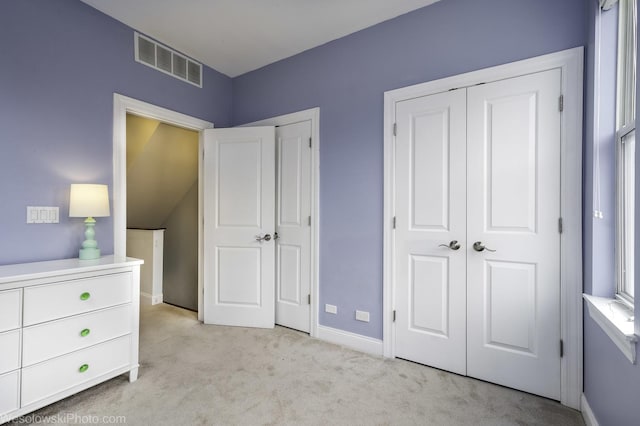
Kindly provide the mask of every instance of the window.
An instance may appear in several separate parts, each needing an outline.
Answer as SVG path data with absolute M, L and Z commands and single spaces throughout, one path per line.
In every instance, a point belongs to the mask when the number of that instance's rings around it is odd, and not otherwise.
M 616 139 L 616 160 L 617 180 L 616 184 L 617 212 L 616 237 L 617 249 L 616 253 L 617 269 L 617 297 L 629 303 L 633 303 L 634 293 L 634 273 L 635 183 L 635 140 L 636 44 L 637 22 L 636 0 L 620 0 L 619 4 L 617 84 Z
M 590 317 L 598 324 L 632 364 L 636 364 L 636 341 L 635 328 L 639 323 L 634 317 L 634 290 L 635 174 L 636 46 L 636 0 L 599 0 L 600 6 L 596 20 L 596 44 L 594 76 L 594 127 L 594 217 L 602 219 L 599 196 L 599 162 L 598 149 L 603 141 L 608 151 L 615 145 L 616 182 L 611 181 L 607 173 L 606 188 L 615 188 L 615 273 L 616 299 L 585 294 L 584 296 Z M 609 256 L 610 250 L 609 241 L 604 241 L 605 252 L 594 241 L 593 252 Z M 601 89 L 606 95 L 601 97 Z M 610 283 L 603 283 L 607 288 Z

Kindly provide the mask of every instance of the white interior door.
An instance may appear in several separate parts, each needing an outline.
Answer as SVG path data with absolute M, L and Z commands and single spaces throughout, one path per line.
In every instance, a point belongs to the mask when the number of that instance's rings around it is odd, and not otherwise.
M 396 105 L 397 134 L 396 141 L 396 237 L 395 241 L 396 293 L 396 356 L 462 374 L 466 373 L 466 278 L 465 269 L 466 255 L 466 91 L 462 89 L 400 102 Z
M 311 121 L 305 121 L 277 127 L 276 132 L 277 171 L 276 178 L 276 221 L 278 238 L 276 242 L 276 324 L 306 332 L 310 330 L 311 230 L 310 218 L 311 202 L 311 149 L 310 145 L 311 131 Z
M 560 69 L 551 70 L 396 103 L 395 199 L 396 225 L 394 244 L 395 262 L 396 356 L 555 399 L 560 399 L 560 237 L 558 229 L 560 210 L 560 116 L 558 102 L 561 91 Z M 452 251 L 456 239 L 461 248 Z
M 561 71 L 557 69 L 468 88 L 468 246 L 467 274 L 468 278 L 468 375 L 551 398 L 560 400 L 560 236 L 558 228 L 560 208 L 560 114 L 558 103 L 561 92 Z M 477 242 L 495 251 L 475 251 L 472 245 Z
M 204 131 L 204 174 L 203 193 L 204 215 L 204 260 L 203 264 L 204 300 L 204 323 L 211 324 L 273 328 L 275 311 L 275 245 L 273 237 L 275 230 L 275 127 L 251 127 L 249 128 L 215 129 Z

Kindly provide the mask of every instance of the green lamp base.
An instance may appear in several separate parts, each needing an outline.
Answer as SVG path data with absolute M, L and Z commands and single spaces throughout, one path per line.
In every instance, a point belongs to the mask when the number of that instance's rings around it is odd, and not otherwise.
M 83 248 L 79 250 L 79 259 L 82 260 L 92 260 L 100 258 L 100 249 L 98 248 Z
M 95 232 L 94 228 L 96 222 L 94 218 L 88 217 L 85 221 L 85 240 L 82 244 L 82 247 L 79 251 L 79 259 L 84 260 L 92 260 L 100 258 L 100 250 L 97 246 L 97 243 L 94 238 L 95 236 Z

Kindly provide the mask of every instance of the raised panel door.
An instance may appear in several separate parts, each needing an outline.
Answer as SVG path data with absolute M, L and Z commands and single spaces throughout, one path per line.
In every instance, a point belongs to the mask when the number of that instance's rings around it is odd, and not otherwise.
M 261 327 L 270 328 L 274 326 L 274 275 L 275 252 L 274 245 L 275 217 L 275 143 L 273 127 L 254 127 L 250 128 L 218 129 L 204 131 L 204 253 L 204 322 L 211 324 Z
M 465 150 L 466 130 L 466 94 L 463 89 L 399 102 L 396 108 L 397 134 L 395 151 L 396 201 L 395 264 L 396 356 L 462 374 L 466 373 L 466 276 L 465 272 L 466 156 Z
M 561 70 L 557 69 L 468 88 L 468 242 L 467 281 L 468 331 L 468 375 L 555 399 L 560 399 L 560 235 L 558 231 L 560 207 L 560 116 L 558 101 L 561 91 Z
M 311 229 L 309 221 L 311 206 L 311 148 L 309 143 L 311 136 L 311 121 L 304 121 L 278 127 L 276 131 L 277 170 L 276 177 L 276 219 L 278 238 L 276 242 L 276 323 L 305 332 L 310 331 L 310 307 L 309 300 L 311 276 L 310 247 Z

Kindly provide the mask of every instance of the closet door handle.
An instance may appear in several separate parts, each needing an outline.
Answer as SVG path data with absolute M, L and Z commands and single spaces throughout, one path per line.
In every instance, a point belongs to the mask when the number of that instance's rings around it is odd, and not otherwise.
M 473 249 L 478 252 L 481 252 L 485 250 L 490 252 L 494 252 L 497 250 L 491 249 L 483 245 L 481 241 L 478 241 L 473 244 Z
M 446 244 L 440 244 L 439 247 L 446 247 L 452 250 L 459 250 L 461 246 L 460 245 L 457 240 L 452 240 L 448 245 Z
M 272 238 L 270 234 L 267 234 L 263 236 L 256 236 L 256 241 L 262 242 L 263 240 L 266 241 L 270 241 L 271 239 Z

